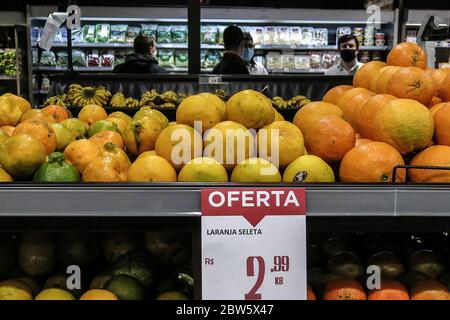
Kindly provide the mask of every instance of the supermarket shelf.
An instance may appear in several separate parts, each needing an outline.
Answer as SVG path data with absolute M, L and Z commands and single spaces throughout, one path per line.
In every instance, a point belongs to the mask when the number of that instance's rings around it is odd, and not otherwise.
M 133 44 L 131 43 L 74 43 L 72 44 L 73 48 L 133 48 Z M 172 49 L 186 49 L 188 48 L 187 44 L 157 44 L 158 48 L 165 49 L 165 48 Z M 53 43 L 52 47 L 55 48 L 67 48 L 67 44 L 65 43 Z M 35 43 L 33 43 L 32 47 L 36 47 L 38 45 Z
M 268 72 L 271 73 L 291 73 L 295 74 L 304 73 L 313 73 L 322 74 L 326 72 L 326 69 L 294 69 L 284 68 L 280 68 L 278 69 L 268 69 Z
M 49 91 L 50 90 L 33 90 L 33 94 L 47 95 Z
M 0 75 L 0 80 L 4 80 L 8 81 L 17 80 L 17 76 L 6 76 L 2 75 L 1 77 Z
M 33 66 L 33 70 L 35 71 L 54 72 L 63 72 L 67 71 L 67 67 L 55 66 Z M 106 72 L 111 71 L 114 69 L 110 67 L 74 67 L 75 72 L 76 71 L 85 72 Z
M 50 186 L 46 185 L 22 184 L 0 185 L 0 216 L 5 217 L 24 217 L 29 216 L 68 217 L 200 217 L 200 189 L 207 187 L 219 188 L 242 187 L 242 184 L 211 184 L 207 185 L 162 183 L 160 184 L 133 184 L 107 185 L 103 184 L 63 185 Z M 312 218 L 367 217 L 431 217 L 450 218 L 450 186 L 380 186 L 336 185 L 305 185 L 307 192 L 307 215 Z M 287 184 L 253 184 L 252 187 L 293 187 Z

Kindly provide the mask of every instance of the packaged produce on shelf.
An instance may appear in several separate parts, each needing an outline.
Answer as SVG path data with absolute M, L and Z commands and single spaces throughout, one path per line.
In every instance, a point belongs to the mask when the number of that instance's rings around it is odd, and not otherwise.
M 289 46 L 291 43 L 289 28 L 285 26 L 281 26 L 276 28 L 277 37 L 276 38 L 276 45 L 287 46 Z
M 100 61 L 100 66 L 103 67 L 107 67 L 111 68 L 114 67 L 114 55 L 113 51 L 106 51 L 101 54 Z
M 72 56 L 73 62 L 73 66 L 80 67 L 84 67 L 87 65 L 86 62 L 86 56 L 84 52 L 80 50 L 73 50 Z
M 308 55 L 295 55 L 295 69 L 302 70 L 307 70 L 311 68 L 310 61 L 310 56 Z
M 111 28 L 109 24 L 97 24 L 95 27 L 95 43 L 108 43 L 110 39 L 110 28 Z
M 314 45 L 319 46 L 327 46 L 328 44 L 328 29 L 324 28 L 318 28 L 314 29 Z
M 128 26 L 126 34 L 126 43 L 133 43 L 135 38 L 141 33 L 141 27 L 132 26 Z
M 336 31 L 336 43 L 338 43 L 339 38 L 345 35 L 350 35 L 352 34 L 352 30 L 351 27 L 338 27 Z
M 355 36 L 358 40 L 360 44 L 364 44 L 364 28 L 358 27 L 354 27 L 352 31 L 353 36 Z
M 16 51 L 13 49 L 7 49 L 3 50 L 0 50 L 0 75 L 3 74 L 7 76 L 14 76 L 17 74 L 16 65 Z
M 88 67 L 97 67 L 100 65 L 100 61 L 99 50 L 94 50 L 96 49 L 88 51 L 86 63 L 87 68 Z
M 158 51 L 158 60 L 159 64 L 163 67 L 169 68 L 173 68 L 174 66 L 174 52 L 173 50 L 161 49 L 159 50 Z
M 34 43 L 38 42 L 41 38 L 42 34 L 42 28 L 40 28 L 36 26 L 33 26 L 31 30 L 31 42 Z
M 264 26 L 263 39 L 263 44 L 266 45 L 275 45 L 277 41 L 277 37 L 276 28 L 273 26 L 266 26 L 265 28 Z
M 124 63 L 126 58 L 127 52 L 125 50 L 121 50 L 119 51 L 115 51 L 114 60 L 114 65 L 118 65 Z
M 203 64 L 204 69 L 205 68 L 212 68 L 217 65 L 220 61 L 222 56 L 222 54 L 220 51 L 216 50 L 208 50 L 206 52 Z
M 157 29 L 157 43 L 162 44 L 167 44 L 172 42 L 172 38 L 171 33 L 172 26 L 168 25 L 159 25 Z
M 114 43 L 125 43 L 126 41 L 126 37 L 127 33 L 128 25 L 124 24 L 112 24 L 110 28 L 110 37 L 109 42 Z
M 299 27 L 291 27 L 289 28 L 290 36 L 290 44 L 294 46 L 301 46 L 302 44 L 301 28 Z
M 187 43 L 187 26 L 185 25 L 173 25 L 171 29 L 171 42 L 174 43 L 179 44 L 183 44 Z
M 56 57 L 53 51 L 43 51 L 41 54 L 40 63 L 41 65 L 48 66 L 56 66 Z
M 175 50 L 174 56 L 175 58 L 175 67 L 183 68 L 188 67 L 188 55 L 187 50 Z
M 384 46 L 386 45 L 385 34 L 386 33 L 378 32 L 375 35 L 375 45 L 378 46 Z
M 61 43 L 66 43 L 67 41 L 67 28 L 65 27 L 61 27 L 56 34 L 54 40 L 54 42 Z
M 310 63 L 311 69 L 321 69 L 322 61 L 322 53 L 320 52 L 310 52 Z
M 339 61 L 340 58 L 338 53 L 333 51 L 322 52 L 322 56 L 321 69 L 328 69 L 335 65 L 335 64 L 339 63 L 340 59 Z
M 222 45 L 224 44 L 223 34 L 225 29 L 226 29 L 227 26 L 223 25 L 219 25 L 218 28 L 218 33 L 217 44 Z
M 151 37 L 155 39 L 157 38 L 157 33 L 158 25 L 156 24 L 141 24 L 141 34 L 147 36 L 147 37 Z
M 59 51 L 56 53 L 57 57 L 57 66 L 59 66 L 64 67 L 68 65 L 68 55 L 66 51 Z
M 201 26 L 200 37 L 201 43 L 204 44 L 209 44 L 214 45 L 212 44 L 217 44 L 218 36 L 218 26 L 214 25 L 203 25 L 205 26 Z
M 48 76 L 49 75 L 44 74 L 42 77 L 42 81 L 41 90 L 49 90 L 50 86 L 51 82 L 50 84 L 50 80 Z
M 262 45 L 264 42 L 264 27 L 258 26 L 256 26 L 252 28 L 251 35 L 253 39 L 253 44 L 256 45 Z
M 266 67 L 269 69 L 281 69 L 282 67 L 282 58 L 280 53 L 278 52 L 269 52 L 266 56 Z
M 93 25 L 85 25 L 83 28 L 83 41 L 87 43 L 94 43 L 96 39 L 95 35 L 96 33 L 96 27 Z
M 37 48 L 33 48 L 31 49 L 32 59 L 32 64 L 35 65 L 39 63 L 38 50 Z
M 314 28 L 310 27 L 302 27 L 301 30 L 301 45 L 304 46 L 313 46 L 314 44 L 314 39 L 315 33 Z
M 282 54 L 281 56 L 281 60 L 282 68 L 285 69 L 294 69 L 295 67 L 295 58 L 294 54 Z
M 83 43 L 84 41 L 84 28 L 79 28 L 81 29 L 73 29 L 72 32 L 72 42 L 75 43 Z

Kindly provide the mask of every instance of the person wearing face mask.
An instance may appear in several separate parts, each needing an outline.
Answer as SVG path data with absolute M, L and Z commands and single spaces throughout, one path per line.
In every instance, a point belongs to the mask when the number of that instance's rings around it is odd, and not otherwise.
M 212 74 L 249 74 L 246 61 L 242 59 L 244 48 L 244 36 L 242 31 L 237 25 L 232 25 L 227 27 L 224 31 L 223 36 L 225 51 L 221 60 L 214 68 Z
M 267 75 L 268 73 L 264 66 L 259 62 L 254 61 L 254 48 L 253 39 L 250 33 L 244 33 L 244 49 L 242 57 L 247 63 L 247 67 L 250 74 L 253 75 Z
M 137 73 L 158 74 L 167 73 L 166 69 L 165 69 L 158 64 L 157 56 L 156 45 L 154 37 L 149 37 L 142 35 L 138 35 L 134 40 L 134 49 L 135 53 L 128 55 L 127 56 L 124 63 L 118 65 L 114 68 L 113 72 L 118 73 Z
M 326 71 L 324 75 L 354 75 L 363 64 L 358 61 L 357 58 L 359 46 L 359 41 L 355 36 L 351 35 L 345 35 L 340 37 L 338 41 L 338 47 L 340 54 L 341 58 L 341 62 L 339 64 L 335 65 Z

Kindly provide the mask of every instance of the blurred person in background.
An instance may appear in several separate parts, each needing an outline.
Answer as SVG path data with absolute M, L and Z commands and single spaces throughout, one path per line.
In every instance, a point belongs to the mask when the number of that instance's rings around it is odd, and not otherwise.
M 255 61 L 254 56 L 255 55 L 254 48 L 253 39 L 250 33 L 244 33 L 244 48 L 242 56 L 242 59 L 247 62 L 247 66 L 248 70 L 251 75 L 267 75 L 268 73 L 265 67 L 259 62 Z
M 166 69 L 165 69 L 158 64 L 156 47 L 156 43 L 154 37 L 149 37 L 142 35 L 138 35 L 134 40 L 134 49 L 135 53 L 129 55 L 125 58 L 125 62 L 116 66 L 112 72 L 119 73 L 130 73 L 153 74 L 158 74 L 167 73 Z
M 250 74 L 247 66 L 247 62 L 242 59 L 244 48 L 244 35 L 242 31 L 238 26 L 234 25 L 229 25 L 224 31 L 223 35 L 225 51 L 223 56 L 220 62 L 215 66 L 213 70 L 213 74 Z
M 340 53 L 341 58 L 341 62 L 335 65 L 326 71 L 324 75 L 354 75 L 363 64 L 358 61 L 357 59 L 359 47 L 359 41 L 355 36 L 351 35 L 345 35 L 340 37 L 338 41 L 338 49 Z

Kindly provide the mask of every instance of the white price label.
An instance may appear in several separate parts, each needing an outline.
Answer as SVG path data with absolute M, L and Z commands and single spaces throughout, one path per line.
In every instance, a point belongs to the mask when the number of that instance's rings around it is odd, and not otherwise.
M 208 190 L 202 190 L 202 299 L 207 300 L 306 300 L 307 296 L 306 271 L 307 271 L 306 256 L 305 190 L 301 188 L 258 188 Z

